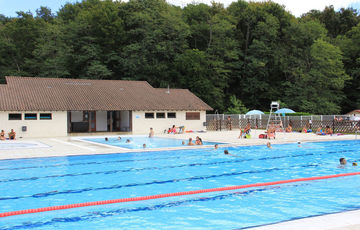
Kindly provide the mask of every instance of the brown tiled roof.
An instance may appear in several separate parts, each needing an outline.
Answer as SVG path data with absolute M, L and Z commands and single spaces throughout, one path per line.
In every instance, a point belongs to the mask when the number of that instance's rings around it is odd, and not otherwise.
M 96 110 L 100 111 L 121 110 L 145 111 L 158 110 L 211 110 L 213 109 L 188 90 L 184 89 L 170 89 L 170 93 L 167 93 L 167 89 L 155 89 L 145 81 L 105 80 L 66 79 L 62 78 L 13 77 L 6 77 L 7 84 L 0 86 L 0 111 L 67 111 Z
M 360 114 L 360 109 L 356 110 L 354 110 L 352 111 L 347 113 L 346 115 L 356 114 Z

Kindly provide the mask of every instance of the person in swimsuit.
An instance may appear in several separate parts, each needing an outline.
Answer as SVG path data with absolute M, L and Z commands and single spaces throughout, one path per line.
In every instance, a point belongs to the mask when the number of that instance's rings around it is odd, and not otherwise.
M 202 144 L 202 140 L 198 135 L 196 138 L 195 144 L 198 145 L 202 145 L 203 143 Z
M 0 140 L 5 140 L 6 138 L 5 139 L 5 134 L 4 130 L 1 130 L 0 136 Z
M 153 128 L 150 128 L 149 137 L 150 138 L 154 137 L 154 133 Z
M 193 141 L 192 143 L 192 138 L 189 138 L 188 145 L 194 145 Z
M 12 131 L 8 133 L 10 141 L 11 140 L 15 140 L 16 135 L 16 131 L 15 133 L 13 129 L 10 130 Z

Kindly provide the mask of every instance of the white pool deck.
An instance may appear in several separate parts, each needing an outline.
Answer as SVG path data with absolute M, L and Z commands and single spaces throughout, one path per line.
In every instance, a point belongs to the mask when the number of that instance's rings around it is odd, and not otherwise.
M 57 138 L 26 138 L 13 141 L 1 141 L 0 144 L 5 143 L 39 143 L 38 147 L 28 148 L 6 149 L 0 149 L 0 160 L 11 159 L 62 156 L 83 155 L 116 153 L 131 152 L 137 152 L 140 150 L 126 150 L 122 148 L 87 142 L 79 140 L 82 137 L 61 137 Z M 301 219 L 253 228 L 251 230 L 360 230 L 360 210 L 352 211 Z M 252 139 L 238 139 L 239 130 L 233 131 L 216 131 L 203 133 L 167 134 L 159 134 L 154 136 L 180 139 L 184 140 L 190 137 L 194 139 L 197 135 L 205 141 L 227 143 L 222 146 L 230 146 L 265 145 L 269 140 L 257 138 L 259 134 L 263 133 L 263 130 L 252 130 Z M 304 142 L 328 141 L 343 140 L 349 140 L 360 139 L 360 134 L 358 137 L 354 135 L 346 135 L 320 136 L 310 133 L 306 134 L 300 133 L 277 133 L 275 140 L 270 140 L 271 144 L 278 144 Z M 206 148 L 206 146 L 185 146 L 177 148 L 162 148 L 161 150 L 177 149 L 184 148 Z M 153 151 L 161 149 L 147 149 L 144 151 Z M 106 137 L 105 135 L 100 137 Z

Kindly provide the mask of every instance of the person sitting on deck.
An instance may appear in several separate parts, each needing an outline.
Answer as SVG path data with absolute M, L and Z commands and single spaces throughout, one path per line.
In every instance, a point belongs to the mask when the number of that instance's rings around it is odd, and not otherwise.
M 16 131 L 15 133 L 13 129 L 10 130 L 12 131 L 8 133 L 10 141 L 11 140 L 15 140 L 16 135 Z
M 0 140 L 5 140 L 6 138 L 5 139 L 5 134 L 4 130 L 1 130 L 0 136 Z
M 284 131 L 283 128 L 283 124 L 281 120 L 280 119 L 280 123 L 276 125 L 275 124 L 275 128 L 276 132 L 283 132 Z
M 302 130 L 302 133 L 307 133 L 307 129 L 305 125 Z
M 329 127 L 331 126 L 326 126 L 325 134 L 326 133 L 328 135 L 332 135 L 333 134 L 333 130 Z
M 192 138 L 189 138 L 188 145 L 191 146 L 189 145 L 194 145 L 193 141 L 192 143 Z
M 267 133 L 267 138 L 270 139 L 273 137 L 273 139 L 275 139 L 276 129 L 277 128 L 273 127 L 269 126 L 269 127 L 266 133 Z
M 289 124 L 287 128 L 284 130 L 288 133 L 291 133 L 292 131 L 292 126 Z
M 321 126 L 317 129 L 316 134 L 319 135 L 324 135 L 327 133 L 323 132 L 322 127 L 323 126 Z
M 170 127 L 168 130 L 168 134 L 173 133 L 171 134 L 176 134 L 177 132 L 176 133 L 176 128 L 174 124 L 171 129 Z
M 249 121 L 248 123 L 244 130 L 240 129 L 240 134 L 238 138 L 241 138 L 247 134 L 249 134 L 251 130 L 251 125 Z

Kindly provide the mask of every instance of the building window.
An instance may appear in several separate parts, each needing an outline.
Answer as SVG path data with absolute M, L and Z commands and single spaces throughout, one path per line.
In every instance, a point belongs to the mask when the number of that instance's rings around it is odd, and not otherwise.
M 165 113 L 156 113 L 156 118 L 165 118 Z
M 171 112 L 167 113 L 167 118 L 176 118 L 176 113 L 174 112 Z
M 145 113 L 145 118 L 148 119 L 153 119 L 154 117 L 154 113 Z
M 22 114 L 20 113 L 10 113 L 9 116 L 9 118 L 7 119 L 12 120 L 22 120 Z
M 52 114 L 50 113 L 40 113 L 40 120 L 52 120 Z
M 37 114 L 35 113 L 25 113 L 24 119 L 27 120 L 37 120 Z
M 200 112 L 186 112 L 186 120 L 200 120 Z

